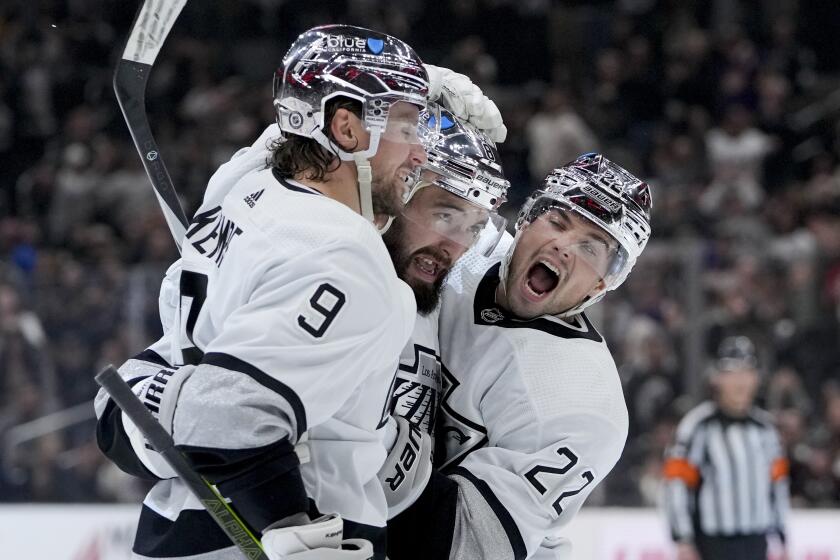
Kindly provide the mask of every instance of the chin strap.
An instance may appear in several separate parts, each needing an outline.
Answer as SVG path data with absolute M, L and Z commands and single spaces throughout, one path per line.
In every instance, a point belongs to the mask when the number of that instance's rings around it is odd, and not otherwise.
M 357 153 L 353 155 L 353 160 L 356 166 L 357 171 L 358 189 L 361 213 L 363 217 L 372 223 L 374 223 L 375 218 L 373 210 L 372 193 L 372 172 L 370 163 L 365 154 L 361 153 Z
M 384 235 L 389 229 L 393 223 L 396 217 L 392 216 L 388 216 L 386 221 L 384 225 L 381 227 L 377 227 L 377 229 L 380 235 Z
M 373 224 L 375 220 L 372 198 L 372 171 L 369 159 L 377 153 L 382 130 L 375 126 L 370 133 L 370 141 L 368 149 L 358 152 L 348 152 L 342 149 L 328 138 L 321 129 L 312 130 L 311 136 L 321 145 L 344 161 L 353 161 L 357 169 L 358 192 L 360 205 L 360 214 Z

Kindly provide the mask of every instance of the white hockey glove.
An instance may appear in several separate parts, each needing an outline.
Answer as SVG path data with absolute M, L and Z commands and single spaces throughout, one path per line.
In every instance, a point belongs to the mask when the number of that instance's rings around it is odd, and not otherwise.
M 303 513 L 279 522 L 279 524 L 291 523 L 296 525 L 271 528 L 265 530 L 261 541 L 265 554 L 271 560 L 370 560 L 373 556 L 373 547 L 369 541 L 362 539 L 350 539 L 342 540 L 343 532 L 343 522 L 338 514 L 328 514 L 311 521 Z
M 494 142 L 503 142 L 508 134 L 498 107 L 466 75 L 460 74 L 446 68 L 423 64 L 428 73 L 430 82 L 429 101 L 440 103 L 456 116 L 469 122 L 484 133 Z
M 432 453 L 431 436 L 399 416 L 391 416 L 386 431 L 397 431 L 396 439 L 385 462 L 379 472 L 379 479 L 385 493 L 388 509 L 388 519 L 393 518 L 414 503 L 428 484 L 432 471 Z
M 169 368 L 138 360 L 129 360 L 119 369 L 122 374 L 124 368 L 136 369 L 138 374 L 143 370 L 149 376 L 132 386 L 133 391 L 165 429 L 171 435 L 175 405 L 182 386 L 196 368 L 191 365 Z M 177 476 L 166 460 L 149 445 L 141 432 L 127 415 L 122 415 L 123 426 L 135 453 L 149 471 L 161 479 L 173 478 Z

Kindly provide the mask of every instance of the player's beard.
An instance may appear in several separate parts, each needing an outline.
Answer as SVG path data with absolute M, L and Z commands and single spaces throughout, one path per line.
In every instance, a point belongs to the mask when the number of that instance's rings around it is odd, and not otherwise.
M 397 218 L 392 224 L 388 230 L 383 236 L 383 240 L 388 250 L 398 276 L 410 286 L 414 294 L 418 313 L 422 315 L 427 315 L 433 311 L 439 303 L 444 281 L 449 271 L 448 266 L 444 273 L 438 277 L 432 285 L 412 279 L 407 277 L 407 271 L 413 259 L 419 254 L 434 254 L 442 262 L 446 262 L 445 258 L 439 254 L 432 247 L 425 247 L 409 253 L 406 247 L 404 229 L 402 221 L 406 218 Z
M 374 174 L 371 185 L 373 212 L 378 215 L 399 216 L 405 206 L 404 195 L 407 191 L 406 182 L 399 179 L 398 175 L 393 175 L 386 178 L 382 177 L 378 177 Z

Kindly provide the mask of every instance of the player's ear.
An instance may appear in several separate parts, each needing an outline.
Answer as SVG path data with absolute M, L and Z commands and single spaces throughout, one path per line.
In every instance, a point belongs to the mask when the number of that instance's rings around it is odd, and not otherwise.
M 360 119 L 350 110 L 343 108 L 338 108 L 335 113 L 330 123 L 330 132 L 333 138 L 340 148 L 348 152 L 353 152 L 360 148 L 363 148 L 364 133 L 364 129 Z
M 588 297 L 593 297 L 598 294 L 604 289 L 606 285 L 604 280 L 600 279 L 593 289 L 589 292 Z

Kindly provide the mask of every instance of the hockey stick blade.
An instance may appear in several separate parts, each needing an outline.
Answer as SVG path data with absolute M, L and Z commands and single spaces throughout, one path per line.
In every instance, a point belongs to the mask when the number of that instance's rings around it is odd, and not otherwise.
M 189 222 L 183 209 L 148 122 L 145 107 L 145 90 L 151 68 L 165 40 L 187 0 L 145 0 L 138 11 L 122 56 L 116 67 L 113 83 L 118 103 L 164 214 L 168 226 L 175 240 L 179 250 Z
M 173 439 L 159 423 L 122 378 L 114 367 L 109 365 L 94 377 L 96 382 L 106 390 L 122 412 L 130 418 L 151 445 L 167 462 L 182 481 L 201 502 L 209 514 L 231 540 L 249 560 L 268 560 L 259 541 L 213 486 L 195 471 L 184 456 L 175 446 Z

